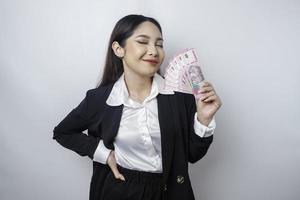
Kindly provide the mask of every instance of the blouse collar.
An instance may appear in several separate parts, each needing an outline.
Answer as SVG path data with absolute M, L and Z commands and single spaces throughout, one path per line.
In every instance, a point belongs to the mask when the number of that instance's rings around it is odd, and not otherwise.
M 124 78 L 124 73 L 123 73 L 120 78 L 116 81 L 106 102 L 108 105 L 113 106 L 126 105 L 130 101 L 128 92 Z M 165 82 L 163 78 L 157 73 L 155 73 L 153 77 L 153 78 L 150 95 L 145 99 L 143 103 L 148 101 L 154 98 L 159 94 L 169 95 L 173 95 L 175 93 L 171 90 L 165 88 Z

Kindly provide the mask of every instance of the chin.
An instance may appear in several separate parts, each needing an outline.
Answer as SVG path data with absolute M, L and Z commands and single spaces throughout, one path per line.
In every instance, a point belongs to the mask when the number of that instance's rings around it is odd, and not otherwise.
M 154 76 L 155 72 L 150 73 L 152 72 L 150 72 L 146 72 L 148 73 L 143 73 L 140 75 L 151 78 L 152 77 Z
M 160 69 L 156 69 L 152 68 L 153 69 L 147 68 L 149 69 L 146 69 L 142 71 L 141 70 L 139 74 L 144 76 L 151 77 Z
M 156 70 L 152 71 L 148 73 L 149 77 L 151 77 L 155 75 L 155 73 L 159 70 Z

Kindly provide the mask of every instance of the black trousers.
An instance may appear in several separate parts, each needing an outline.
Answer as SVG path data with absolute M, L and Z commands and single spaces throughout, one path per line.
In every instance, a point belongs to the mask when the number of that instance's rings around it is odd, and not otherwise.
M 162 173 L 155 173 L 138 171 L 124 168 L 118 165 L 118 169 L 123 176 L 125 177 L 125 181 L 115 178 L 111 170 L 105 180 L 104 184 L 101 198 L 98 200 L 162 200 L 162 195 L 163 193 L 161 183 L 162 177 Z

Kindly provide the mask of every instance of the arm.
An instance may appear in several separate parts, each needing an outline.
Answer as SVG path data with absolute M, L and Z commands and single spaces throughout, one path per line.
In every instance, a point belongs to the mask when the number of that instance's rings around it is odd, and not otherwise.
M 93 160 L 97 162 L 99 162 L 103 164 L 106 164 L 111 151 L 113 151 L 107 148 L 106 148 L 103 142 L 103 140 L 100 140 L 99 145 L 98 145 L 93 157 Z
M 199 121 L 197 117 L 197 113 L 195 113 L 194 118 L 194 127 L 195 133 L 201 137 L 208 137 L 212 135 L 213 135 L 214 131 L 216 127 L 216 124 L 214 116 L 213 118 L 208 125 L 209 126 L 206 126 Z
M 193 95 L 186 95 L 185 104 L 186 104 L 188 120 L 188 129 L 189 133 L 188 139 L 189 143 L 188 148 L 188 161 L 191 163 L 195 163 L 205 156 L 209 147 L 213 140 L 213 135 L 211 134 L 212 135 L 206 137 L 202 137 L 195 133 L 194 125 L 195 121 L 196 104 L 195 99 Z
M 82 132 L 89 128 L 90 122 L 90 117 L 88 105 L 89 98 L 90 94 L 90 90 L 87 92 L 85 97 L 78 106 L 71 111 L 53 130 L 53 138 L 60 144 L 64 147 L 73 151 L 77 153 L 82 156 L 88 156 L 93 160 L 94 153 L 99 143 L 100 139 L 99 137 L 95 137 L 91 135 L 87 135 Z

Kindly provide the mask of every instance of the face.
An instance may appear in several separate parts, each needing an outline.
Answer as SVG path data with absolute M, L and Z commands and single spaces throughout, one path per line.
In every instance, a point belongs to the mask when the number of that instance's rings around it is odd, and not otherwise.
M 131 36 L 127 39 L 123 48 L 124 55 L 122 60 L 123 60 L 124 71 L 128 73 L 134 73 L 141 76 L 145 76 L 150 77 L 154 75 L 158 71 L 160 66 L 163 61 L 164 57 L 163 42 L 162 36 L 159 30 L 153 23 L 149 22 L 143 22 L 137 27 Z
M 191 66 L 189 70 L 189 74 L 190 78 L 193 83 L 199 83 L 204 79 L 200 68 L 199 66 Z

